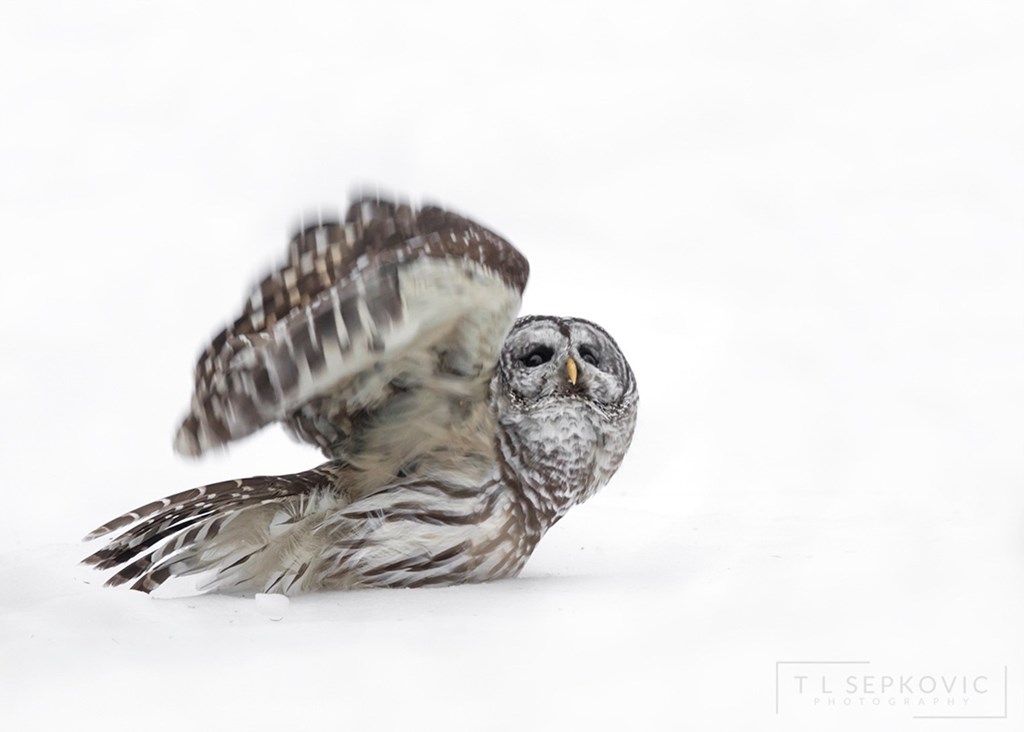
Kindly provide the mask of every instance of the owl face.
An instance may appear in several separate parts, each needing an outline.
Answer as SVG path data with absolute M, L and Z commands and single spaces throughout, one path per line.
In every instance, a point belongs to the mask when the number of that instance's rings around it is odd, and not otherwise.
M 583 319 L 531 316 L 519 319 L 506 339 L 491 392 L 497 411 L 500 444 L 503 455 L 523 485 L 535 491 L 536 505 L 546 505 L 554 516 L 561 516 L 569 507 L 590 497 L 614 475 L 630 444 L 636 419 L 637 393 L 634 375 L 614 340 L 600 327 Z
M 635 381 L 631 370 L 614 340 L 599 326 L 581 319 L 543 316 L 528 316 L 518 320 L 506 339 L 499 366 L 500 373 L 505 389 L 515 406 L 525 411 L 539 409 L 561 400 L 578 400 L 588 403 L 603 413 L 611 414 L 620 411 L 627 396 L 635 393 Z

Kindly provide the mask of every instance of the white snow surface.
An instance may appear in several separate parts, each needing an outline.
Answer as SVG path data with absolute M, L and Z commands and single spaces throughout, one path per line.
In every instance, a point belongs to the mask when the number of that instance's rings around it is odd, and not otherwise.
M 254 598 L 257 609 L 260 613 L 272 620 L 278 621 L 283 619 L 287 613 L 290 604 L 290 600 L 288 596 L 278 593 L 256 593 Z
M 0 28 L 0 338 L 0 466 L 0 728 L 5 730 L 232 729 L 1012 730 L 1024 717 L 1024 6 L 1007 2 L 718 2 L 702 3 L 291 3 L 271 9 L 257 3 L 36 2 L 7 5 Z M 308 469 L 321 459 L 274 427 L 201 462 L 176 458 L 170 440 L 189 399 L 193 361 L 205 339 L 237 313 L 253 280 L 283 256 L 289 228 L 300 214 L 343 207 L 351 187 L 366 184 L 448 204 L 508 235 L 532 262 L 523 312 L 581 315 L 608 328 L 633 363 L 642 397 L 634 446 L 613 483 L 551 530 L 520 578 L 477 587 L 323 594 L 293 599 L 282 621 L 272 623 L 252 599 L 217 595 L 165 600 L 102 587 L 103 575 L 76 565 L 92 548 L 78 539 L 103 521 L 154 498 L 218 479 Z M 906 708 L 870 692 L 867 706 L 818 706 L 795 689 L 793 661 L 870 661 L 849 671 L 986 678 L 966 704 Z M 914 715 L 1002 716 L 1007 719 L 913 720 Z

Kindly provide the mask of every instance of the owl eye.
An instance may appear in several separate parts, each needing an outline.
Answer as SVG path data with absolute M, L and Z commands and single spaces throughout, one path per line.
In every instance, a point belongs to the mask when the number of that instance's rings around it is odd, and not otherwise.
M 533 347 L 528 353 L 519 359 L 522 364 L 530 368 L 536 367 L 551 360 L 553 353 L 553 349 L 547 346 L 539 345 Z
M 584 345 L 579 347 L 578 351 L 582 360 L 591 365 L 598 366 L 599 364 L 599 359 L 594 349 L 588 345 Z

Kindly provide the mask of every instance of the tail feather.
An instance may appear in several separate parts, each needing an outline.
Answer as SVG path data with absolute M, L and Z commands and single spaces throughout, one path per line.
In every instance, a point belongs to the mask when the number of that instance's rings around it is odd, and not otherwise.
M 131 527 L 117 538 L 110 541 L 107 546 L 86 558 L 83 562 L 101 569 L 108 569 L 128 560 L 132 556 L 214 515 L 227 515 L 240 509 L 285 498 L 296 493 L 295 488 L 276 484 L 273 478 L 260 477 L 243 481 L 241 487 L 232 482 L 232 491 L 211 495 L 207 493 L 179 503 L 171 503 L 157 513 Z M 113 520 L 112 524 L 119 522 L 121 518 Z
M 241 542 L 235 537 L 225 542 L 215 541 L 225 528 L 242 515 L 255 519 L 255 537 L 272 532 L 277 506 L 284 507 L 290 503 L 304 504 L 303 498 L 324 491 L 341 496 L 338 481 L 339 470 L 337 464 L 329 463 L 313 470 L 285 476 L 265 476 L 221 482 L 181 492 L 139 507 L 102 525 L 88 534 L 86 540 L 102 537 L 120 529 L 127 529 L 104 547 L 83 559 L 82 563 L 100 569 L 111 569 L 124 565 L 105 582 L 110 587 L 134 581 L 132 588 L 149 593 L 171 577 L 193 574 L 213 567 L 221 575 L 266 548 L 243 533 Z M 276 526 L 286 526 L 298 517 L 291 515 Z M 272 509 L 260 512 L 260 507 Z
M 286 487 L 295 478 L 305 474 L 277 477 L 263 476 L 225 481 L 202 486 L 177 493 L 141 506 L 105 523 L 88 533 L 83 540 L 90 541 L 113 532 L 147 518 L 153 517 L 157 519 L 166 517 L 187 508 L 193 509 L 217 502 L 250 497 L 259 490 L 276 485 Z

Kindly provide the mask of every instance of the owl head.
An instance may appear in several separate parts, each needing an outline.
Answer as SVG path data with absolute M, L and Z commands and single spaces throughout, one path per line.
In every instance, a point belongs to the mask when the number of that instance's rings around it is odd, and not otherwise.
M 611 336 L 598 325 L 582 319 L 547 316 L 529 316 L 518 319 L 506 338 L 492 386 L 499 427 L 499 441 L 506 461 L 514 468 L 523 483 L 551 501 L 551 507 L 559 516 L 574 504 L 587 499 L 613 476 L 628 449 L 635 425 L 638 398 L 635 379 L 628 362 Z

